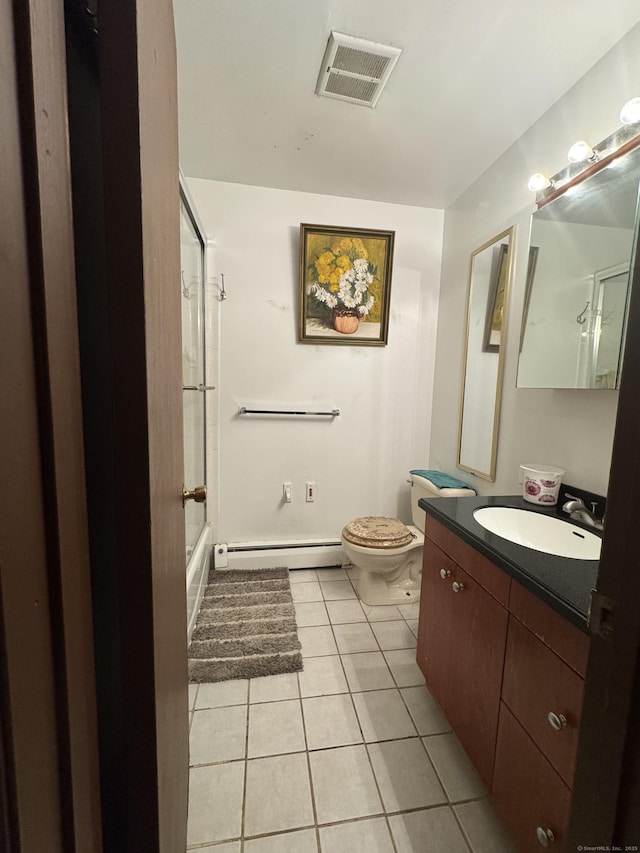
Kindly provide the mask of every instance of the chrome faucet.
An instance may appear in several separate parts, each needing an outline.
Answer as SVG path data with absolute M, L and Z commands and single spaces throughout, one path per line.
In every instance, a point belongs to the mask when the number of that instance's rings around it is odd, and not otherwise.
M 581 522 L 586 525 L 594 528 L 598 530 L 603 530 L 603 520 L 596 518 L 595 513 L 596 504 L 592 503 L 592 510 L 588 509 L 581 498 L 565 493 L 565 497 L 570 499 L 562 506 L 562 511 L 567 513 L 571 519 Z

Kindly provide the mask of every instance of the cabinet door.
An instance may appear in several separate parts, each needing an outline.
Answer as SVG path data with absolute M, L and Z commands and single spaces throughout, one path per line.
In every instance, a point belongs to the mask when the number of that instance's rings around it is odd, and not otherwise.
M 568 786 L 572 786 L 574 774 L 584 681 L 554 653 L 514 618 L 510 617 L 503 690 L 503 700 Z M 549 713 L 556 716 L 550 720 Z
M 453 630 L 451 582 L 458 568 L 454 562 L 426 537 L 424 545 L 417 660 L 433 696 L 447 715 L 447 710 L 452 649 Z
M 454 730 L 487 788 L 491 791 L 498 722 L 502 679 L 508 620 L 508 611 L 462 569 L 458 568 L 448 584 L 452 608 L 452 652 L 446 713 Z
M 492 794 L 497 810 L 516 843 L 519 853 L 538 853 L 544 845 L 538 838 L 538 833 L 552 833 L 554 841 L 548 846 L 559 853 L 565 848 L 564 840 L 569 818 L 571 792 L 503 703 L 501 707 L 493 790 Z

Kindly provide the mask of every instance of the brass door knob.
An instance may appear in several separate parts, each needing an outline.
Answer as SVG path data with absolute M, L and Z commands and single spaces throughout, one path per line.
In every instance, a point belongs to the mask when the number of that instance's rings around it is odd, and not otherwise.
M 188 490 L 183 484 L 182 499 L 183 507 L 188 500 L 193 500 L 197 503 L 205 503 L 207 495 L 206 490 L 206 485 L 201 485 L 196 487 L 192 490 Z

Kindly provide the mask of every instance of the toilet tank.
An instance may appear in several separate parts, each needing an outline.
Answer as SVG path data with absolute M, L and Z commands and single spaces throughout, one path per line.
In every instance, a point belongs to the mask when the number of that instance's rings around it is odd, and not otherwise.
M 425 533 L 426 513 L 418 506 L 418 501 L 422 498 L 430 498 L 438 496 L 439 490 L 427 479 L 410 473 L 411 483 L 411 507 L 413 523 L 421 532 Z
M 415 474 L 410 474 L 411 486 L 411 504 L 413 524 L 423 533 L 425 532 L 426 514 L 418 505 L 418 501 L 422 498 L 445 497 L 459 497 L 475 495 L 475 490 L 468 488 L 440 488 L 426 478 Z

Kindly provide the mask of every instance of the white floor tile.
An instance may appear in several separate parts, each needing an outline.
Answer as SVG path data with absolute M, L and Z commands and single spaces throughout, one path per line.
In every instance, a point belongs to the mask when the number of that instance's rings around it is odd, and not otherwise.
M 389 817 L 392 834 L 395 840 L 398 853 L 416 853 L 416 851 L 429 851 L 429 853 L 468 853 L 468 848 L 450 807 L 449 806 Z
M 353 695 L 353 700 L 358 718 L 365 742 L 371 742 L 411 737 L 417 736 L 417 732 L 398 690 L 392 689 L 358 693 Z
M 348 685 L 344 673 L 340 657 L 338 655 L 308 658 L 304 659 L 304 670 L 298 674 L 301 697 L 306 697 L 328 695 L 348 692 Z
M 404 687 L 418 685 L 423 685 L 425 681 L 424 677 L 416 662 L 416 653 L 415 649 L 404 649 L 400 650 L 385 651 L 384 656 L 391 671 L 395 681 L 398 687 Z
M 325 603 L 320 601 L 316 602 L 302 602 L 294 603 L 294 607 L 297 626 L 300 627 L 324 625 L 330 624 L 330 622 Z
M 419 601 L 408 604 L 397 605 L 400 612 L 405 619 L 419 619 L 419 605 L 420 607 Z
M 188 845 L 210 843 L 239 837 L 241 830 L 242 802 L 244 775 L 244 762 L 230 763 L 190 769 L 189 781 L 189 811 L 187 841 Z
M 320 585 L 325 601 L 348 599 L 357 599 L 356 594 L 349 580 L 339 580 L 335 581 L 320 581 Z
M 190 733 L 190 762 L 191 766 L 245 758 L 245 750 L 247 705 L 223 708 L 195 711 Z
M 314 821 L 306 754 L 300 754 L 254 759 L 247 762 L 247 773 L 244 832 L 246 836 L 280 832 L 290 829 L 312 826 Z
M 195 708 L 200 709 L 246 704 L 248 693 L 248 679 L 243 679 L 212 683 L 201 683 L 198 690 Z
M 315 829 L 307 829 L 255 839 L 245 840 L 244 849 L 245 853 L 318 853 L 318 847 Z
M 486 796 L 486 792 L 470 761 L 455 735 L 451 734 L 444 734 L 423 738 L 426 748 L 440 778 L 450 801 L 455 802 Z
M 342 654 L 347 654 L 372 651 L 377 651 L 379 646 L 370 626 L 365 622 L 361 623 L 345 624 L 337 624 L 333 626 L 334 633 L 339 652 Z
M 304 627 L 298 629 L 298 638 L 301 644 L 301 652 L 303 658 L 337 654 L 338 652 L 334 637 L 333 632 L 330 626 L 319 626 L 315 627 Z
M 363 602 L 362 606 L 367 618 L 371 622 L 386 621 L 397 620 L 403 616 L 395 605 L 378 605 L 374 606 L 365 604 Z
M 386 820 L 380 817 L 325 827 L 320 827 L 320 836 L 322 853 L 366 853 L 395 853 Z
M 456 814 L 468 839 L 474 853 L 517 853 L 516 849 L 508 836 L 504 827 L 498 818 L 490 801 L 487 798 L 457 805 L 453 807 Z
M 291 584 L 317 581 L 316 571 L 313 569 L 301 569 L 299 570 L 289 570 L 289 580 Z
M 362 736 L 350 694 L 339 694 L 302 699 L 305 728 L 309 750 L 323 749 L 362 742 Z
M 395 684 L 383 655 L 380 651 L 355 654 L 343 655 L 342 660 L 347 680 L 351 691 L 356 692 L 394 687 Z
M 317 581 L 312 582 L 303 582 L 291 584 L 291 590 L 293 603 L 318 601 L 322 601 L 323 597 L 320 585 Z
M 327 581 L 348 580 L 348 575 L 342 567 L 334 567 L 332 568 L 328 568 L 316 569 L 317 578 L 321 581 Z
M 191 848 L 191 850 L 195 850 L 199 853 L 240 853 L 241 847 L 241 841 L 236 841 L 234 842 L 229 842 L 212 846 L 207 845 L 206 847 Z
M 420 735 L 440 734 L 449 732 L 451 728 L 446 718 L 435 701 L 426 685 L 420 685 L 411 687 L 401 688 L 400 691 Z
M 305 750 L 305 742 L 300 703 L 297 699 L 292 700 L 251 705 L 249 709 L 248 742 L 247 752 L 248 758 L 252 758 L 296 752 Z
M 381 813 L 382 807 L 365 748 L 361 745 L 310 753 L 310 760 L 317 814 L 319 823 L 327 823 Z
M 413 634 L 408 625 L 404 620 L 377 622 L 372 627 L 373 632 L 382 650 L 407 649 L 416 647 L 416 638 Z
M 411 619 L 406 621 L 410 629 L 417 639 L 418 634 L 419 620 L 417 619 Z
M 339 600 L 337 601 L 326 601 L 326 607 L 332 624 L 366 622 L 366 618 L 359 600 Z
M 446 797 L 419 738 L 370 744 L 368 748 L 371 761 L 386 811 L 393 812 L 445 803 Z
M 249 692 L 249 700 L 251 704 L 256 703 L 298 698 L 299 694 L 298 689 L 297 673 L 286 673 L 283 674 L 261 677 L 250 679 Z

